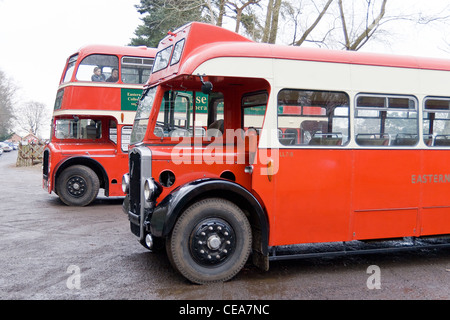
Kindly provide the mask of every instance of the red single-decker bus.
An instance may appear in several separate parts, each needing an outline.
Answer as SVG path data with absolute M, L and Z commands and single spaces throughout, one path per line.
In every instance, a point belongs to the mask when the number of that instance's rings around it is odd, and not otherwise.
M 131 230 L 144 246 L 155 250 L 164 244 L 170 261 L 179 272 L 192 282 L 205 283 L 229 280 L 241 270 L 250 255 L 256 265 L 267 270 L 271 260 L 314 255 L 317 251 L 306 251 L 306 246 L 318 244 L 323 253 L 351 252 L 355 248 L 373 251 L 373 241 L 385 240 L 387 247 L 406 248 L 410 245 L 390 246 L 392 239 L 427 245 L 427 238 L 446 239 L 450 233 L 450 132 L 450 62 L 445 60 L 293 47 L 255 43 L 235 33 L 211 25 L 191 23 L 171 33 L 160 42 L 152 73 L 139 104 L 134 123 L 129 154 L 129 172 L 122 178 L 125 193 L 124 210 L 129 217 Z M 338 248 L 343 245 L 343 250 L 327 251 L 329 247 Z M 199 104 L 204 99 L 206 106 Z

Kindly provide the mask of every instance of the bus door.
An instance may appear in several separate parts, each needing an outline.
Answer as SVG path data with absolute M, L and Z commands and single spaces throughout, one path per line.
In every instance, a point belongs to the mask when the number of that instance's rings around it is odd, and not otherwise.
M 116 161 L 123 161 L 128 162 L 128 150 L 130 142 L 130 138 L 132 129 L 133 126 L 119 123 L 117 119 L 109 119 L 109 125 L 106 129 L 108 132 L 110 141 L 115 142 L 117 149 L 116 157 L 121 160 Z

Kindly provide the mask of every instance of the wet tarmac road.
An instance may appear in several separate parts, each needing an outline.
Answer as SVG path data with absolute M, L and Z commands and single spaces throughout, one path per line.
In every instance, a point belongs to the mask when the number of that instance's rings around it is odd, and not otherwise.
M 248 264 L 232 281 L 221 284 L 201 286 L 191 284 L 173 270 L 164 254 L 151 254 L 138 243 L 136 237 L 130 233 L 127 218 L 122 212 L 121 205 L 122 199 L 99 198 L 92 206 L 81 208 L 65 206 L 54 194 L 50 195 L 41 188 L 41 165 L 25 168 L 15 167 L 17 150 L 0 156 L 0 253 L 0 300 L 47 299 L 125 299 L 228 300 L 232 299 L 259 300 L 347 299 L 351 300 L 392 299 L 450 299 L 450 249 L 437 249 L 408 252 L 271 262 L 269 272 L 263 272 Z

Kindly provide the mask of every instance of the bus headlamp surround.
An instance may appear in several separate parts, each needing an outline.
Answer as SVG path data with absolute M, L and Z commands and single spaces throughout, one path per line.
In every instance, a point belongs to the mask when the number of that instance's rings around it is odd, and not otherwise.
M 153 179 L 150 178 L 146 180 L 144 186 L 144 194 L 145 200 L 149 202 L 153 200 L 153 196 L 157 190 L 158 189 Z
M 130 178 L 129 173 L 127 173 L 123 175 L 122 180 L 122 191 L 126 194 L 130 193 L 129 192 Z

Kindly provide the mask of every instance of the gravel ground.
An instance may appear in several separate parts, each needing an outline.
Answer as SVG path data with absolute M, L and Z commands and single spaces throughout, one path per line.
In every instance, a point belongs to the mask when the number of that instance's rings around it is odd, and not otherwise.
M 100 197 L 90 206 L 81 208 L 65 206 L 54 194 L 49 194 L 42 189 L 42 174 L 40 166 L 21 168 L 15 166 L 17 150 L 0 156 L 0 171 L 2 181 L 0 185 L 0 247 L 1 257 L 0 300 L 76 300 L 80 299 L 97 300 L 121 299 L 218 300 L 244 299 L 249 300 L 318 300 L 341 299 L 347 300 L 410 299 L 450 299 L 450 249 L 417 250 L 404 252 L 271 262 L 269 272 L 263 272 L 250 265 L 246 266 L 235 278 L 226 283 L 202 286 L 191 284 L 172 269 L 165 255 L 150 253 L 138 243 L 137 238 L 131 234 L 126 216 L 121 209 L 122 199 L 111 199 Z

